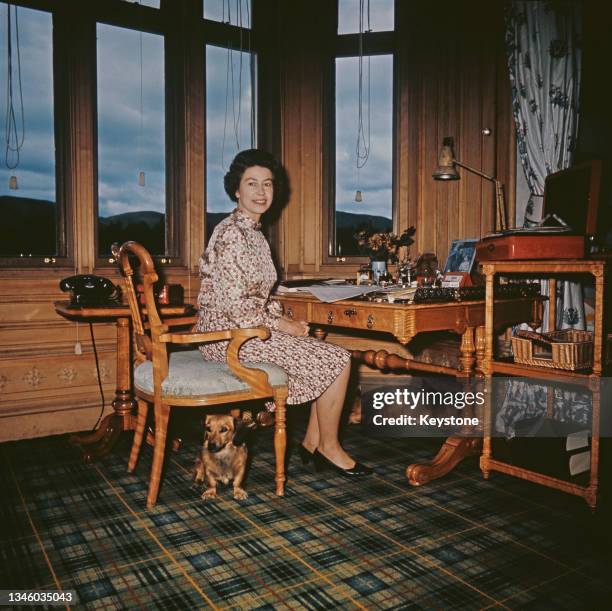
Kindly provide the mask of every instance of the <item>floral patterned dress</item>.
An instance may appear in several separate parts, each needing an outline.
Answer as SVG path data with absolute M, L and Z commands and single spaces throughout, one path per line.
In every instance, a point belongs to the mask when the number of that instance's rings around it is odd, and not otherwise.
M 268 243 L 260 229 L 260 225 L 239 209 L 235 210 L 215 228 L 207 248 L 199 262 L 201 286 L 198 298 L 199 319 L 196 325 L 196 331 L 212 331 L 230 328 L 244 328 L 265 325 L 271 329 L 271 337 L 266 340 L 253 339 L 246 342 L 240 350 L 240 359 L 247 361 L 256 361 L 273 363 L 283 368 L 288 374 L 288 404 L 297 404 L 314 400 L 326 390 L 342 371 L 350 359 L 350 354 L 341 347 L 308 337 L 296 337 L 277 330 L 282 311 L 280 304 L 268 298 L 277 278 Z M 228 341 L 200 345 L 200 350 L 206 360 L 225 361 Z

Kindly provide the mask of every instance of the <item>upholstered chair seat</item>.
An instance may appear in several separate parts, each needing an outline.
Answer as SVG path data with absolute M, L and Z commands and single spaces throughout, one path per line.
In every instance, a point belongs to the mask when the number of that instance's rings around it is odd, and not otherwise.
M 169 354 L 168 376 L 161 383 L 162 396 L 179 396 L 188 397 L 192 396 L 222 394 L 232 392 L 248 392 L 250 386 L 233 374 L 226 363 L 204 360 L 199 350 L 187 350 Z M 134 385 L 136 389 L 144 393 L 154 394 L 153 372 L 153 362 L 146 361 L 134 368 Z M 253 368 L 265 371 L 272 386 L 287 385 L 287 375 L 285 371 L 276 365 L 267 363 L 255 363 L 243 362 L 244 367 Z

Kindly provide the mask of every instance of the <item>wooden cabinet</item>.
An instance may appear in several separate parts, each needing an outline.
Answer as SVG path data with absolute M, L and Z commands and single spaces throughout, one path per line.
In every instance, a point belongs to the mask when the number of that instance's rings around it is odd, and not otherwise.
M 484 477 L 488 478 L 491 471 L 497 471 L 582 497 L 594 510 L 597 501 L 599 458 L 599 428 L 601 393 L 601 378 L 604 366 L 604 298 L 606 262 L 602 260 L 556 260 L 511 261 L 491 261 L 483 264 L 482 268 L 486 281 L 485 350 L 482 368 L 490 391 L 493 375 L 519 376 L 542 379 L 547 386 L 549 404 L 557 381 L 579 386 L 590 391 L 592 399 L 592 414 L 590 469 L 588 481 L 586 485 L 537 472 L 493 458 L 492 453 L 492 409 L 491 402 L 487 405 L 483 449 L 480 464 Z M 496 311 L 496 304 L 493 298 L 496 275 L 510 276 L 525 275 L 542 278 L 548 278 L 551 283 L 550 294 L 554 296 L 556 281 L 565 277 L 585 274 L 593 276 L 595 286 L 595 298 L 593 338 L 593 363 L 589 370 L 575 371 L 528 365 L 507 361 L 496 360 L 493 347 Z M 550 305 L 552 311 L 549 318 L 554 321 L 554 297 Z

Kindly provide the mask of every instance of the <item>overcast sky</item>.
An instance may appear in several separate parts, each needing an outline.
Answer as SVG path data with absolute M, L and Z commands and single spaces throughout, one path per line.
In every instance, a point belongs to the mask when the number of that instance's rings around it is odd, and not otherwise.
M 165 167 L 163 37 L 98 23 L 97 30 L 98 71 L 99 203 L 101 216 L 140 210 L 165 211 Z M 336 146 L 337 157 L 336 178 L 338 210 L 391 216 L 392 138 L 392 57 L 380 56 L 371 59 L 371 131 L 369 160 L 358 176 L 356 165 L 358 63 L 356 58 L 338 59 L 336 66 L 337 113 Z M 0 194 L 55 200 L 51 41 L 51 16 L 47 13 L 20 7 L 18 11 L 26 135 L 17 170 L 8 170 L 4 164 L 4 149 L 0 171 Z M 208 46 L 206 50 L 207 84 L 207 198 L 209 211 L 226 211 L 234 207 L 223 191 L 223 175 L 236 151 L 251 147 L 251 110 L 252 94 L 249 54 L 233 52 L 229 58 L 226 49 Z M 370 23 L 373 30 L 392 28 L 392 0 L 371 0 Z M 345 33 L 357 30 L 359 0 L 339 0 L 339 32 Z M 0 57 L 7 58 L 6 3 L 0 3 Z M 7 71 L 5 59 L 0 64 L 2 128 L 4 141 Z M 223 13 L 223 0 L 210 0 L 205 16 L 219 20 Z M 8 191 L 10 175 L 18 176 L 20 191 Z M 21 125 L 16 79 L 13 85 L 19 130 Z M 364 60 L 364 103 L 367 99 L 367 60 Z M 232 23 L 238 20 L 237 0 L 232 0 Z M 359 204 L 354 201 L 356 188 L 363 192 L 363 202 Z M 139 171 L 145 171 L 145 187 L 138 186 Z M 141 107 L 140 48 L 142 43 L 142 112 Z M 245 22 L 248 16 L 245 0 L 239 0 L 243 2 L 242 17 Z M 367 103 L 364 107 L 364 121 L 367 117 Z M 156 5 L 156 0 L 141 3 Z
M 0 124 L 2 149 L 0 153 L 0 195 L 17 195 L 55 201 L 55 161 L 54 154 L 51 39 L 52 21 L 49 13 L 19 8 L 20 53 L 25 121 L 25 139 L 19 155 L 19 168 L 12 170 L 6 167 L 7 66 L 8 44 L 7 21 L 7 4 L 0 3 Z M 13 86 L 14 107 L 19 139 L 21 138 L 23 124 L 17 75 L 15 68 Z M 20 191 L 9 191 L 9 178 L 12 174 L 18 177 Z M 15 153 L 9 153 L 9 164 L 14 165 L 16 158 Z M 13 63 L 17 66 L 17 51 L 13 46 Z

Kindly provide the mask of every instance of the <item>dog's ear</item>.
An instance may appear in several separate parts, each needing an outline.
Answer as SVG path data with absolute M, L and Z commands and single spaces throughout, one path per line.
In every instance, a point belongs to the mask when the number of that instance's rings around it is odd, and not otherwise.
M 207 439 L 208 434 L 207 427 L 210 421 L 210 415 L 206 415 L 202 421 L 201 422 L 202 430 L 204 435 L 204 439 Z
M 252 421 L 247 423 L 242 420 L 243 419 L 234 418 L 234 436 L 232 441 L 233 445 L 237 447 L 243 445 L 247 440 L 249 435 L 253 432 L 256 427 L 256 423 Z

